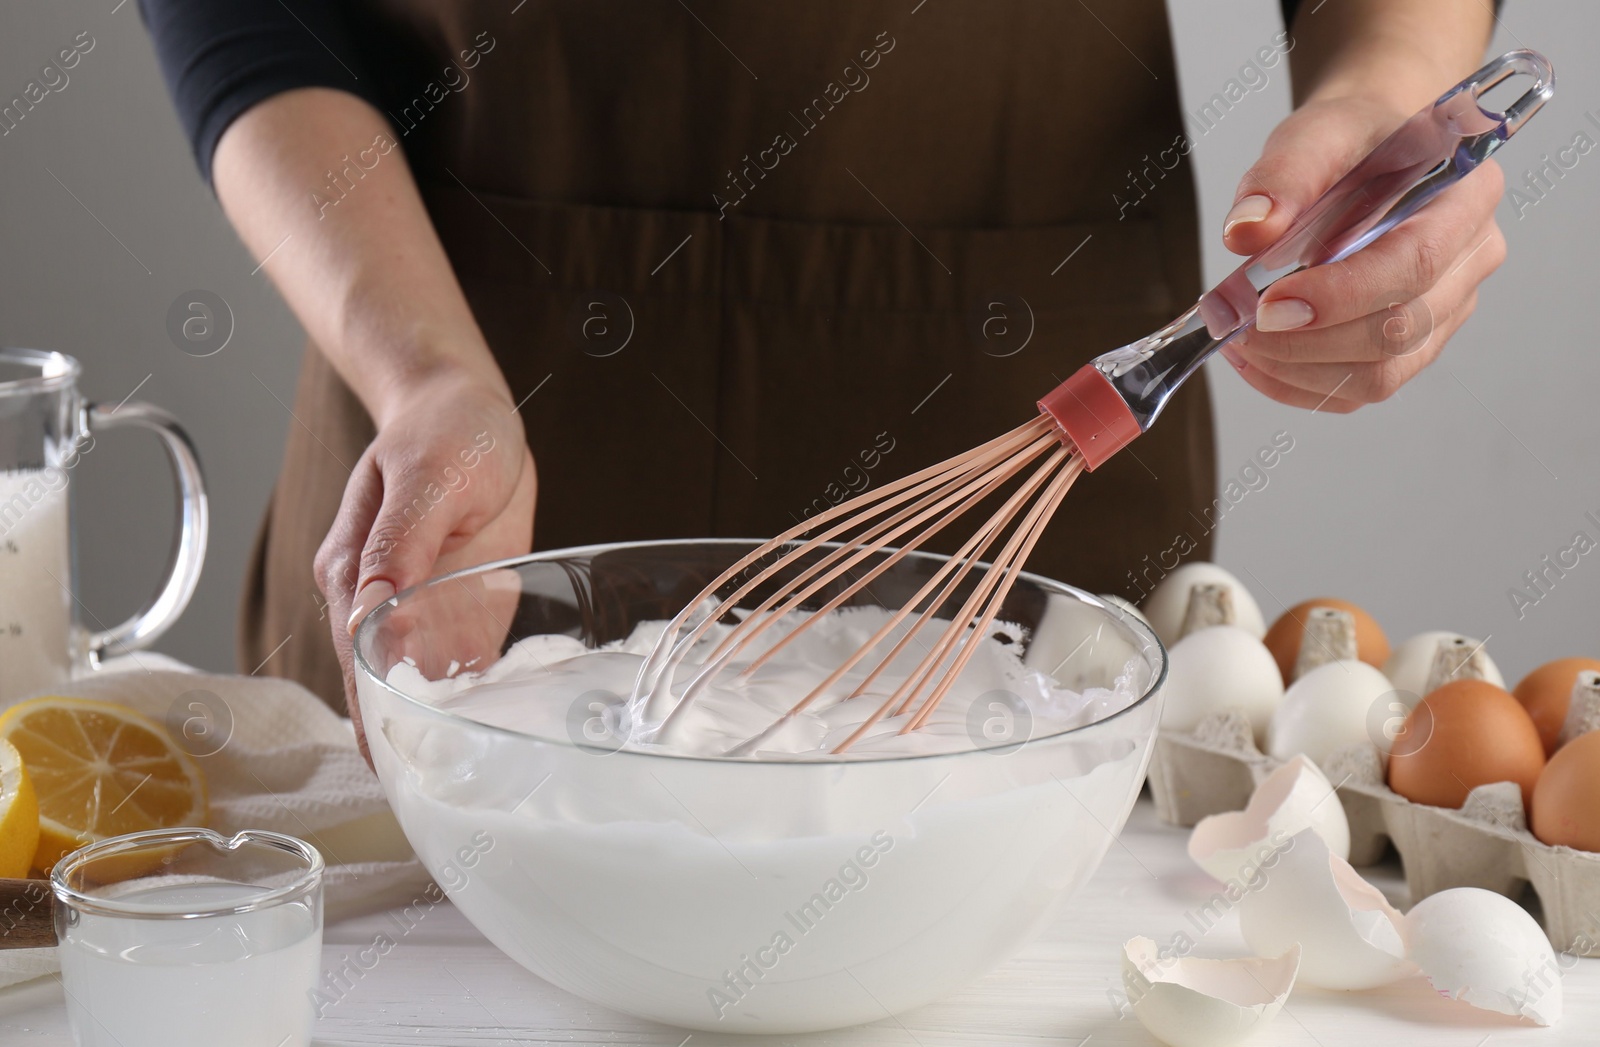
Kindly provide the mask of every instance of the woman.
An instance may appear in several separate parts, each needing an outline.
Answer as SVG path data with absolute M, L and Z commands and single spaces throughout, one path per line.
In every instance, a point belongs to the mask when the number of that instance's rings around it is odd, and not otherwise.
M 1034 400 L 1088 357 L 1160 326 L 1199 294 L 1197 223 L 1166 14 L 1160 1 L 986 4 L 837 1 L 780 7 L 716 0 L 678 2 L 309 0 L 142 0 L 180 112 L 225 211 L 310 334 L 286 457 L 250 579 L 241 656 L 339 701 L 349 680 L 349 627 L 397 590 L 449 569 L 546 547 L 643 537 L 770 534 L 855 490 L 966 449 L 1026 417 Z M 1351 263 L 1285 278 L 1266 295 L 1257 330 L 1226 354 L 1246 382 L 1285 404 L 1341 412 L 1386 397 L 1433 358 L 1505 251 L 1492 215 L 1502 182 L 1492 163 Z M 1342 0 L 1284 8 L 1293 31 L 1240 47 L 1241 75 L 1271 76 L 1291 49 L 1297 106 L 1241 181 L 1222 235 L 1244 256 L 1278 238 L 1297 214 L 1393 127 L 1479 63 L 1493 19 L 1488 6 L 1451 0 Z M 1082 485 L 1030 561 L 1034 569 L 1096 590 L 1129 591 L 1129 568 L 1186 536 L 1191 556 L 1207 556 L 1215 466 L 1206 386 L 1193 380 L 1149 435 Z M 1406 300 L 1435 319 L 1434 337 L 1416 353 L 1386 353 L 1372 315 Z

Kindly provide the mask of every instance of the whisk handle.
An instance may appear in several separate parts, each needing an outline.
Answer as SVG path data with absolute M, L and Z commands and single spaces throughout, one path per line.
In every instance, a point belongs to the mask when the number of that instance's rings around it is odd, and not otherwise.
M 1303 269 L 1345 259 L 1400 224 L 1483 163 L 1553 96 L 1554 72 L 1549 60 L 1531 50 L 1513 50 L 1489 62 L 1400 126 L 1308 208 L 1279 240 L 1247 260 L 1176 320 L 1145 338 L 1096 358 L 1039 402 L 1040 409 L 1053 417 L 1093 469 L 1151 426 L 1174 391 L 1216 351 L 1254 323 L 1260 293 L 1283 277 Z M 1483 107 L 1483 94 L 1518 73 L 1533 78 L 1533 84 L 1501 113 Z
M 1283 237 L 1248 260 L 1200 300 L 1199 312 L 1212 336 L 1220 337 L 1240 331 L 1254 320 L 1259 293 L 1285 275 L 1313 266 L 1343 260 L 1416 213 L 1484 162 L 1553 95 L 1553 71 L 1547 59 L 1533 51 L 1511 51 L 1490 62 L 1398 128 L 1303 213 Z M 1535 78 L 1535 84 L 1503 113 L 1487 111 L 1479 99 L 1487 91 L 1518 72 Z

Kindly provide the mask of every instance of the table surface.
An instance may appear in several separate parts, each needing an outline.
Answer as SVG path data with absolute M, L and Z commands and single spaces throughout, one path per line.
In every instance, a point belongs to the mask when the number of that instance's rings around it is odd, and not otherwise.
M 586 1003 L 528 973 L 491 946 L 452 906 L 438 906 L 318 1021 L 314 1034 L 317 1045 L 639 1044 L 672 1047 L 749 1043 L 809 1045 L 910 1045 L 916 1047 L 1005 1044 L 1153 1046 L 1156 1042 L 1133 1017 L 1120 1018 L 1111 995 L 1120 990 L 1120 945 L 1135 934 L 1166 942 L 1180 931 L 1196 936 L 1188 915 L 1218 889 L 1183 853 L 1187 832 L 1160 823 L 1147 799 L 1139 801 L 1128 826 L 1096 874 L 1043 936 L 1002 967 L 944 1001 L 876 1024 L 825 1034 L 762 1038 L 693 1033 L 644 1022 Z M 1410 1047 L 1593 1043 L 1600 1024 L 1600 960 L 1563 958 L 1565 1017 L 1551 1030 L 1443 998 L 1419 977 L 1366 993 L 1341 993 L 1299 986 L 1260 1043 L 1315 1047 L 1404 1043 Z M 53 976 L 0 991 L 0 1043 L 8 1045 L 71 1045 L 61 987 Z M 380 913 L 328 926 L 323 960 L 328 967 L 396 927 L 392 915 Z M 1196 956 L 1245 955 L 1234 913 L 1197 938 Z M 1408 900 L 1397 866 L 1362 871 L 1404 909 Z

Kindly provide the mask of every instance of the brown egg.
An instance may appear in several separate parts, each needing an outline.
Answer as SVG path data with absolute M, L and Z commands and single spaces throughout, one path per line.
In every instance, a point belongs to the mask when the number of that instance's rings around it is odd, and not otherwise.
M 1567 714 L 1572 689 L 1579 672 L 1586 670 L 1600 671 L 1600 660 L 1580 657 L 1555 660 L 1537 668 L 1525 676 L 1516 686 L 1513 692 L 1518 701 L 1526 708 L 1539 732 L 1547 755 L 1554 754 L 1558 745 L 1558 738 Z
M 1382 670 L 1391 653 L 1391 647 L 1382 629 L 1370 615 L 1358 606 L 1339 599 L 1323 597 L 1305 601 L 1292 607 L 1276 620 L 1263 638 L 1263 642 L 1272 653 L 1286 685 L 1290 683 L 1294 666 L 1299 654 L 1307 613 L 1316 608 L 1332 608 L 1350 613 L 1354 617 L 1359 660 Z
M 1514 781 L 1521 787 L 1525 809 L 1531 809 L 1534 788 L 1546 761 L 1538 732 L 1525 710 L 1508 691 L 1480 680 L 1455 680 L 1434 690 L 1416 706 L 1406 718 L 1394 742 L 1388 772 L 1389 788 L 1416 803 L 1460 809 L 1472 787 L 1495 782 Z
M 1600 731 L 1590 731 L 1571 740 L 1552 757 L 1537 781 L 1530 810 L 1530 829 L 1540 841 L 1550 845 L 1562 845 L 1585 851 L 1600 852 Z

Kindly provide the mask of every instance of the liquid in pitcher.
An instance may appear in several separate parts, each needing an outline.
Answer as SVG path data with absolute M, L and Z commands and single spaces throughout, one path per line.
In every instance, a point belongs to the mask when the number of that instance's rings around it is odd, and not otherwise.
M 56 686 L 68 678 L 71 670 L 72 625 L 70 581 L 71 561 L 67 479 L 63 469 L 0 471 L 0 701 Z

